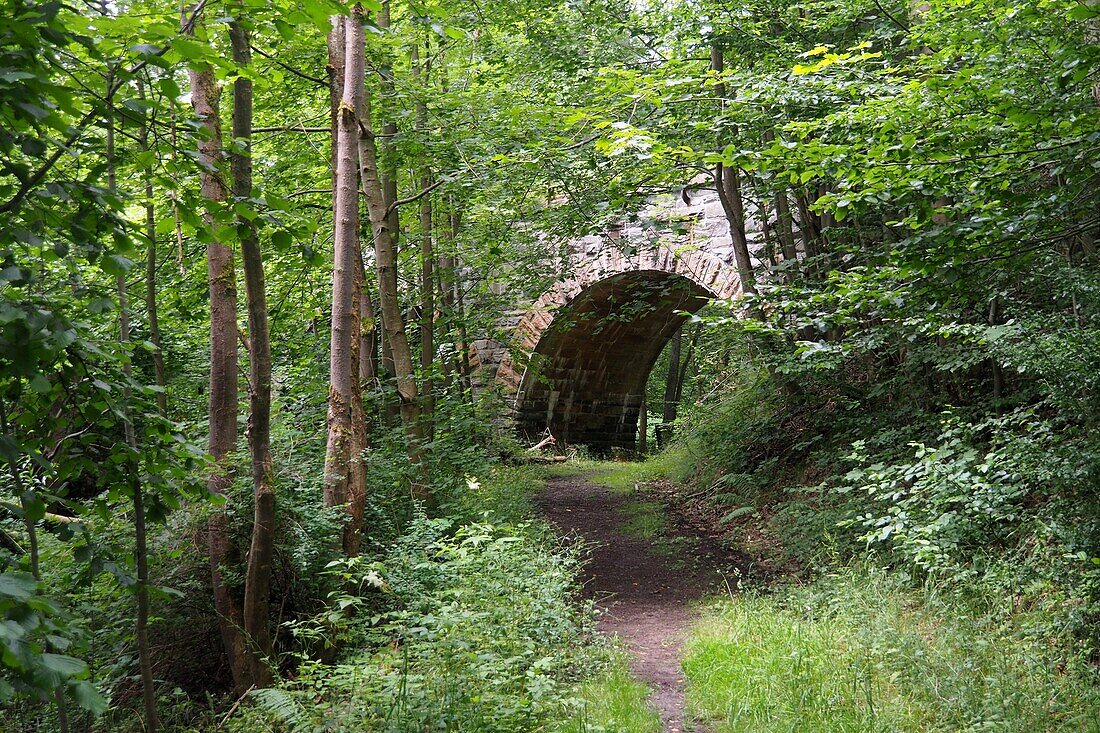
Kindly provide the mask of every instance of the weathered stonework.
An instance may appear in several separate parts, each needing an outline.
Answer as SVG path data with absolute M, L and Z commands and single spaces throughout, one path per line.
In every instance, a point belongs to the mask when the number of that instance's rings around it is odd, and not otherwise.
M 570 243 L 567 259 L 556 263 L 564 276 L 555 286 L 509 317 L 515 321 L 509 344 L 485 338 L 471 344 L 483 383 L 493 381 L 508 398 L 517 429 L 531 438 L 549 429 L 561 444 L 583 444 L 602 454 L 614 449 L 634 450 L 641 397 L 649 372 L 668 339 L 688 317 L 711 299 L 735 299 L 742 295 L 741 283 L 734 265 L 728 226 L 715 191 L 703 189 L 657 198 L 639 215 L 649 226 L 625 226 L 602 235 L 590 235 Z M 761 249 L 759 223 L 748 221 L 751 248 Z

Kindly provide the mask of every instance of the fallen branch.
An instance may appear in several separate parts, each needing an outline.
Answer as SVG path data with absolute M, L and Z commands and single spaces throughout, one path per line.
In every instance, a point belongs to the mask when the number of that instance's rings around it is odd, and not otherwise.
M 546 437 L 538 443 L 528 448 L 528 452 L 536 452 L 549 445 L 556 445 L 556 440 L 553 435 L 548 433 Z

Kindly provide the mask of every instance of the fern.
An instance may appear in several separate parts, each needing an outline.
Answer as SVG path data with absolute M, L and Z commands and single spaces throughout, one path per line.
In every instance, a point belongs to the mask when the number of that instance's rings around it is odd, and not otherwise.
M 254 690 L 249 697 L 260 711 L 277 724 L 276 730 L 285 730 L 291 733 L 319 733 L 323 732 L 323 727 L 316 724 L 310 717 L 308 709 L 300 705 L 291 694 L 284 690 L 276 688 Z

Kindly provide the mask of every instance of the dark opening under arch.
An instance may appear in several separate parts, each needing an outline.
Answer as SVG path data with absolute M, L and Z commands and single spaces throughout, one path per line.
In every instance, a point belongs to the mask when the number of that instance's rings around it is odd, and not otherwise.
M 615 449 L 634 451 L 639 412 L 647 377 L 667 341 L 692 313 L 698 310 L 715 295 L 685 276 L 658 270 L 637 270 L 614 275 L 591 284 L 555 313 L 554 319 L 541 334 L 521 380 L 516 402 L 516 417 L 520 430 L 531 438 L 549 428 L 560 443 L 587 445 L 594 453 L 605 454 Z

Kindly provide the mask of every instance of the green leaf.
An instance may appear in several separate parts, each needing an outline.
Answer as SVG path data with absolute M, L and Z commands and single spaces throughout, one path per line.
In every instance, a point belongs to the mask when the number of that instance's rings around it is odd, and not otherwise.
M 283 249 L 288 248 L 292 245 L 294 240 L 293 236 L 289 231 L 280 229 L 272 233 L 271 237 L 272 245 L 279 249 Z
M 92 684 L 84 680 L 74 680 L 69 683 L 68 687 L 70 695 L 81 707 L 96 716 L 104 714 L 108 708 L 108 704 L 106 700 Z
M 82 660 L 66 655 L 47 653 L 41 654 L 41 665 L 46 669 L 59 675 L 63 678 L 69 678 L 84 674 L 87 670 L 87 666 Z
M 204 61 L 211 51 L 207 46 L 190 39 L 180 37 L 173 40 L 172 45 L 172 49 L 183 58 L 192 61 Z
M 25 601 L 35 593 L 37 585 L 31 574 L 17 571 L 11 571 L 0 574 L 0 597 L 5 597 L 19 601 Z

